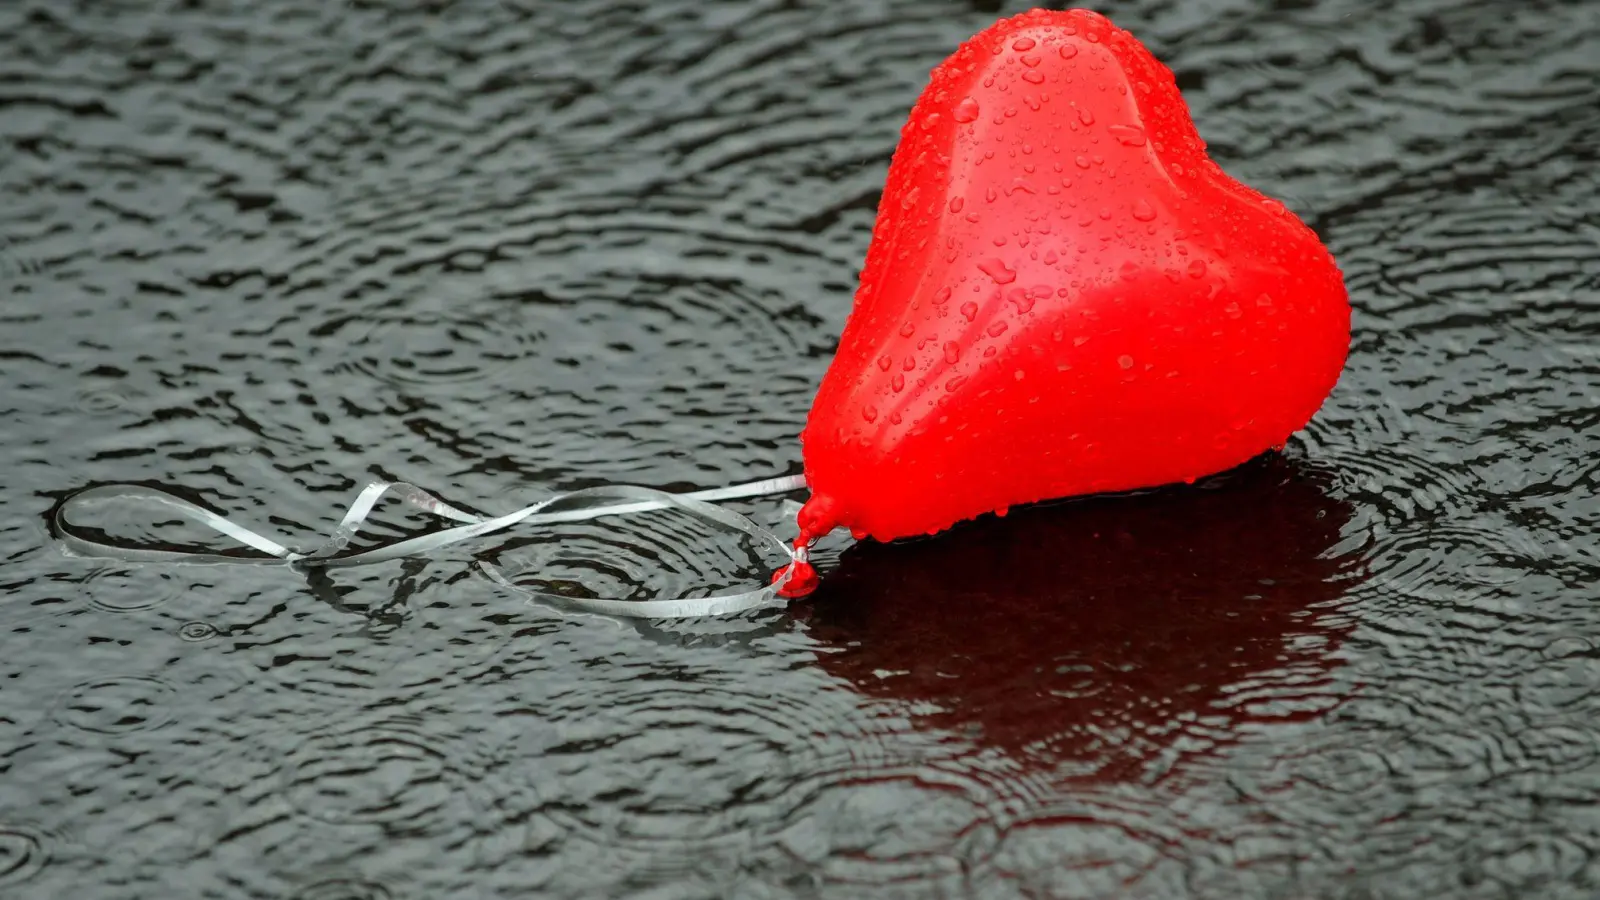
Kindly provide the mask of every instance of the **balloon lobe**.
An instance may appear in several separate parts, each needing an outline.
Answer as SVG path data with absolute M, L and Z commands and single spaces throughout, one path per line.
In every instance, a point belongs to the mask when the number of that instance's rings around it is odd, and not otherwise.
M 881 540 L 938 532 L 962 520 L 1038 500 L 1182 482 L 1231 468 L 1283 442 L 1315 414 L 1339 378 L 1349 347 L 1349 302 L 1338 267 L 1317 236 L 1282 204 L 1230 178 L 1209 157 L 1169 70 L 1133 37 L 1097 13 L 1036 11 L 1005 19 L 971 39 L 935 70 L 900 134 L 853 308 L 801 438 L 812 498 L 800 515 L 802 541 L 840 527 Z

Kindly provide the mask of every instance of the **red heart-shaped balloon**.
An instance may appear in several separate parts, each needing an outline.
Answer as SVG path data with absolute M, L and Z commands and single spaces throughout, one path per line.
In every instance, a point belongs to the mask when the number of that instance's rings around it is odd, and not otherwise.
M 1210 160 L 1169 70 L 1133 37 L 1093 11 L 1031 12 L 999 22 L 970 40 L 935 70 L 901 133 L 851 315 L 801 437 L 811 498 L 799 517 L 803 543 L 840 525 L 881 540 L 938 531 L 967 518 L 1038 500 L 1187 481 L 1224 470 L 1283 443 L 1317 412 L 1339 377 L 1349 348 L 1350 305 L 1339 269 L 1315 234 L 1281 204 L 1232 179 Z

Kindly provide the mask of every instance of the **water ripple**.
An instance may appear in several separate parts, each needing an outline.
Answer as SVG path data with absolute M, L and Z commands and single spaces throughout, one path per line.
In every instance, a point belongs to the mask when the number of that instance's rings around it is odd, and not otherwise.
M 88 681 L 75 686 L 64 695 L 56 708 L 54 716 L 57 722 L 68 727 L 97 734 L 110 735 L 152 730 L 167 724 L 175 714 L 173 703 L 176 692 L 171 685 L 157 678 L 129 676 L 112 676 Z
M 1271 818 L 1301 828 L 1320 828 L 1353 831 L 1378 825 L 1404 813 L 1411 801 L 1407 791 L 1412 783 L 1387 755 L 1393 750 L 1377 740 L 1354 741 L 1313 736 L 1293 755 L 1277 757 L 1266 769 L 1240 765 L 1228 776 L 1229 784 L 1256 803 Z M 1316 795 L 1317 802 L 1306 802 L 1307 795 Z
M 365 375 L 406 387 L 440 386 L 455 392 L 463 382 L 494 380 L 531 352 L 531 345 L 548 340 L 546 333 L 533 331 L 524 323 L 518 306 L 455 305 L 443 310 L 395 310 L 390 303 L 375 309 L 346 311 L 341 319 L 318 326 L 317 335 L 344 347 L 350 361 L 344 364 Z
M 129 569 L 106 566 L 90 571 L 78 582 L 90 605 L 97 609 L 114 613 L 128 613 L 153 609 L 173 601 L 192 591 L 203 590 L 212 586 L 194 582 L 182 576 L 187 574 L 142 567 Z
M 1396 529 L 1386 534 L 1367 556 L 1372 575 L 1371 588 L 1412 598 L 1439 601 L 1465 601 L 1474 589 L 1505 588 L 1527 577 L 1546 557 L 1545 551 L 1512 528 L 1497 529 L 1492 519 L 1476 521 L 1432 522 Z
M 849 885 L 858 890 L 908 883 L 925 884 L 929 890 L 955 890 L 989 868 L 1005 830 L 1012 825 L 1017 815 L 992 781 L 979 780 L 946 766 L 922 764 L 891 765 L 879 763 L 828 784 L 788 818 L 785 827 L 771 838 L 786 860 L 766 863 L 773 871 L 789 870 L 793 877 L 807 872 L 831 885 Z
M 397 717 L 342 723 L 307 736 L 282 765 L 284 797 L 297 812 L 315 821 L 336 825 L 375 825 L 392 834 L 441 833 L 480 814 L 473 800 L 473 784 L 477 775 L 448 738 L 440 738 L 424 720 Z
M 1008 832 L 995 857 L 996 870 L 1020 887 L 1024 896 L 1065 900 L 1090 900 L 1128 896 L 1157 896 L 1180 885 L 1169 854 L 1180 836 L 1171 832 L 1151 831 L 1151 824 L 1162 817 L 1115 800 L 1097 798 L 1066 802 L 1038 810 L 1029 820 Z
M 750 535 L 710 529 L 702 518 L 683 511 L 665 511 L 547 527 L 487 552 L 507 580 L 519 587 L 552 598 L 647 600 L 709 596 L 739 587 L 752 588 L 763 583 L 771 572 L 783 564 L 784 558 Z
M 257 588 L 206 609 L 205 625 L 227 636 L 226 641 L 208 640 L 197 647 L 212 658 L 228 661 L 259 692 L 257 696 L 274 705 L 308 701 L 339 703 L 369 701 L 422 683 L 467 676 L 474 666 L 496 653 L 511 630 L 486 619 L 473 625 L 470 610 L 487 608 L 472 599 L 485 592 L 459 590 L 447 601 L 442 593 L 449 578 L 464 579 L 464 566 L 444 562 L 437 568 L 453 570 L 453 576 L 431 570 L 431 563 L 398 563 L 398 573 L 384 568 L 329 577 L 314 574 L 299 584 L 279 569 L 256 572 Z M 513 603 L 488 604 L 491 618 L 498 607 L 509 621 L 515 619 Z
M 1518 700 L 1532 709 L 1549 714 L 1562 714 L 1584 719 L 1600 710 L 1600 639 L 1568 636 L 1552 642 L 1518 682 Z
M 833 696 L 763 695 L 726 682 L 680 682 L 654 678 L 620 687 L 607 695 L 605 707 L 596 709 L 586 694 L 555 700 L 540 710 L 541 718 L 556 728 L 560 742 L 544 751 L 531 787 L 541 802 L 540 811 L 572 833 L 607 846 L 684 854 L 713 846 L 735 834 L 761 840 L 783 829 L 834 780 L 846 777 L 860 751 L 875 744 L 852 729 L 859 720 Z
M 319 882 L 295 892 L 287 900 L 392 900 L 396 896 L 386 887 L 378 883 L 354 879 L 337 878 Z
M 13 887 L 29 881 L 49 862 L 51 839 L 47 833 L 28 826 L 0 823 L 0 887 Z
M 84 855 L 97 862 L 131 865 L 184 863 L 206 855 L 232 815 L 233 802 L 217 775 L 216 763 L 194 754 L 191 747 L 170 743 L 152 748 L 134 759 L 93 751 L 68 752 L 29 771 L 39 815 L 72 830 L 76 855 Z
M 217 636 L 219 632 L 217 628 L 209 623 L 198 621 L 193 621 L 183 624 L 178 630 L 178 634 L 181 639 L 190 642 L 199 642 L 209 640 Z

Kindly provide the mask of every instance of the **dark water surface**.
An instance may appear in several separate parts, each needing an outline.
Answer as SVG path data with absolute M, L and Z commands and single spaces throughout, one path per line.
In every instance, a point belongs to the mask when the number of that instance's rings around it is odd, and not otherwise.
M 558 490 L 616 481 L 681 490 L 798 471 L 797 434 L 845 317 L 897 131 L 930 69 L 968 35 L 1023 4 L 900 2 L 12 0 L 0 4 L 0 583 L 0 898 L 443 900 L 447 898 L 1589 898 L 1600 896 L 1600 411 L 1600 3 L 1147 1 L 1100 5 L 1172 65 L 1214 154 L 1231 173 L 1285 200 L 1326 237 L 1346 271 L 1356 309 L 1353 357 L 1332 401 L 1286 453 L 1191 489 L 1029 510 L 900 547 L 829 545 L 823 593 L 787 609 L 713 621 L 621 622 L 540 608 L 475 574 L 475 553 L 520 561 L 522 578 L 600 594 L 760 579 L 768 566 L 720 539 L 641 519 L 536 531 L 308 582 L 283 569 L 142 567 L 67 558 L 50 543 L 43 516 L 64 493 L 100 481 L 155 480 L 313 544 L 367 480 L 395 476 L 497 513 Z M 126 535 L 185 544 L 200 535 L 157 515 L 121 523 Z M 737 506 L 769 526 L 790 515 L 778 498 Z M 424 524 L 389 511 L 390 533 Z

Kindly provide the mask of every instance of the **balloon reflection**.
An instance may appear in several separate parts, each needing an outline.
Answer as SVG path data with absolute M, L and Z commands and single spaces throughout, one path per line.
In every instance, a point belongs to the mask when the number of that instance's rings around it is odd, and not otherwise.
M 1231 742 L 1248 723 L 1319 714 L 1316 684 L 1332 667 L 1331 651 L 1345 632 L 1329 608 L 1342 596 L 1355 559 L 1337 547 L 1351 510 L 1323 490 L 1314 471 L 1272 454 L 1196 486 L 1014 510 L 1010 516 L 973 522 L 931 540 L 853 546 L 824 580 L 808 613 L 812 634 L 837 652 L 825 653 L 820 664 L 870 697 L 901 701 L 922 727 L 945 729 L 1069 775 L 1122 780 L 1155 777 L 1183 756 Z

